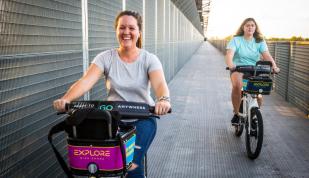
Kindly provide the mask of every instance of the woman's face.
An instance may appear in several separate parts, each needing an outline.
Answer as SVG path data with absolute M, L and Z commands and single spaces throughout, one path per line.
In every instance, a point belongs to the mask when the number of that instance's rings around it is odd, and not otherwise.
M 249 36 L 253 36 L 254 33 L 256 29 L 256 26 L 254 22 L 253 21 L 249 21 L 246 23 L 245 24 L 243 28 L 244 32 L 244 35 Z
M 118 42 L 119 40 L 120 47 L 125 48 L 131 48 L 136 47 L 136 43 L 139 37 L 140 33 L 137 22 L 137 20 L 132 16 L 125 15 L 119 18 L 117 27 L 116 31 Z

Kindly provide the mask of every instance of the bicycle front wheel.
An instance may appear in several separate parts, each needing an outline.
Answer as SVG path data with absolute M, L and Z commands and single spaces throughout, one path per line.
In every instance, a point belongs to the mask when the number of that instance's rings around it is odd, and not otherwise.
M 250 159 L 256 159 L 259 155 L 261 151 L 263 140 L 263 122 L 261 113 L 259 109 L 257 108 L 252 108 L 251 111 L 250 124 L 251 122 L 250 132 L 249 130 L 249 126 L 247 122 L 246 127 L 246 144 L 247 154 Z

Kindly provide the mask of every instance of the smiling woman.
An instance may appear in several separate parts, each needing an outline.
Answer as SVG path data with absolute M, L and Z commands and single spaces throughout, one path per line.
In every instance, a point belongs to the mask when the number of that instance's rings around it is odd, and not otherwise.
M 137 48 L 142 48 L 142 31 L 141 33 L 142 25 L 142 19 L 137 12 L 131 11 L 122 11 L 117 17 L 115 21 L 115 27 L 117 35 L 118 41 L 120 44 L 124 41 L 135 42 Z M 124 47 L 127 45 L 120 45 L 122 46 L 120 47 Z M 133 46 L 132 44 L 129 45 Z M 125 44 L 127 42 L 123 43 Z
M 155 107 L 155 114 L 160 115 L 168 114 L 167 113 L 171 107 L 169 97 L 169 92 L 160 60 L 156 56 L 141 48 L 142 44 L 141 30 L 142 28 L 142 18 L 137 12 L 131 11 L 122 11 L 117 15 L 115 22 L 116 35 L 119 43 L 119 47 L 115 49 L 111 49 L 100 53 L 96 56 L 85 75 L 71 86 L 65 95 L 61 98 L 54 101 L 54 108 L 59 111 L 65 110 L 65 104 L 77 99 L 82 96 L 85 92 L 89 91 L 101 77 L 102 73 L 105 77 L 106 88 L 108 92 L 107 100 L 112 101 L 126 101 L 146 103 Z M 127 178 L 144 178 L 144 173 L 142 161 L 156 134 L 156 117 L 149 117 L 149 119 L 139 120 L 131 120 L 124 123 L 119 123 L 120 127 L 135 126 L 137 131 L 136 138 L 132 168 L 128 171 Z M 152 87 L 157 99 L 154 101 L 150 94 L 150 87 Z

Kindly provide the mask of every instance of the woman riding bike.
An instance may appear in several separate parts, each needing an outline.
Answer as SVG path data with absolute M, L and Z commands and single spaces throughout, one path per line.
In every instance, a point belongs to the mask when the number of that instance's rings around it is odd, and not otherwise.
M 243 74 L 234 70 L 236 66 L 255 66 L 256 62 L 261 59 L 271 61 L 273 70 L 276 74 L 281 70 L 277 66 L 274 60 L 270 54 L 266 43 L 262 36 L 262 35 L 256 22 L 253 18 L 248 18 L 243 21 L 232 40 L 228 44 L 226 48 L 227 49 L 225 58 L 227 66 L 228 66 L 231 72 L 230 75 L 232 86 L 232 91 L 231 96 L 233 107 L 234 116 L 231 121 L 232 125 L 238 124 L 239 120 L 239 109 L 241 101 L 241 94 Z M 261 95 L 258 99 L 259 106 L 261 106 L 262 100 Z
M 155 114 L 159 115 L 163 115 L 167 113 L 171 107 L 169 97 L 169 90 L 164 75 L 162 65 L 156 56 L 141 48 L 142 42 L 142 18 L 137 12 L 129 11 L 123 11 L 116 16 L 115 24 L 116 34 L 119 44 L 118 48 L 105 51 L 97 55 L 92 62 L 88 70 L 83 77 L 73 84 L 64 96 L 53 103 L 55 109 L 61 111 L 65 111 L 65 104 L 77 99 L 92 88 L 101 77 L 103 73 L 106 80 L 106 88 L 108 92 L 107 100 L 112 101 L 124 101 L 143 102 L 153 106 L 155 105 Z M 142 166 L 142 160 L 156 134 L 156 121 L 153 116 L 145 120 L 132 120 L 121 124 L 126 125 L 134 125 L 136 128 L 136 137 L 133 163 L 127 175 L 128 178 L 144 178 L 144 174 Z M 155 103 L 150 94 L 150 84 L 157 98 Z

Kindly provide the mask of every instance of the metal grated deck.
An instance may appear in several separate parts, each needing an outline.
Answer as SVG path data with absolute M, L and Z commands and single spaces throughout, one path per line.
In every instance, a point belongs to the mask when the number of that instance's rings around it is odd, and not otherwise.
M 172 97 L 173 113 L 158 120 L 158 130 L 157 135 L 148 153 L 148 166 L 149 178 L 184 178 L 227 177 L 250 178 L 257 177 L 286 178 L 293 177 L 297 178 L 302 177 L 309 177 L 309 120 L 305 118 L 305 114 L 283 100 L 280 96 L 273 92 L 270 96 L 264 97 L 264 104 L 261 110 L 264 120 L 264 142 L 260 157 L 253 161 L 247 158 L 245 144 L 244 135 L 239 138 L 235 137 L 230 121 L 232 114 L 232 105 L 230 101 L 230 92 L 231 88 L 229 78 L 229 72 L 225 70 L 224 56 L 207 42 L 205 42 L 191 59 L 169 84 Z

